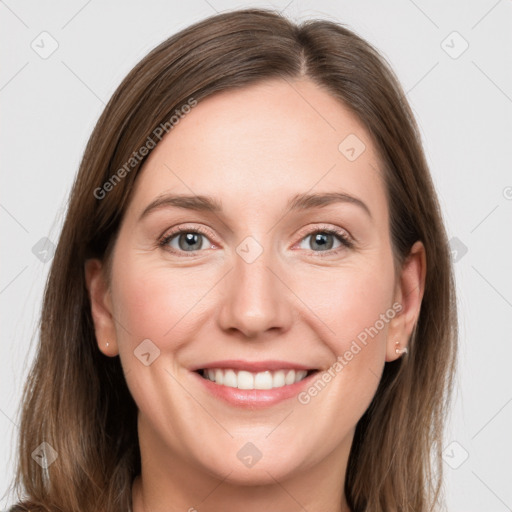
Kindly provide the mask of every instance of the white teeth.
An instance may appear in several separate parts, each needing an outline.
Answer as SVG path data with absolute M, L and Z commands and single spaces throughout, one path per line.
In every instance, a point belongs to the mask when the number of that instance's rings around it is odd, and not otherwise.
M 301 381 L 307 376 L 307 370 L 288 370 L 264 371 L 255 373 L 241 370 L 237 371 L 230 369 L 220 369 L 206 369 L 203 373 L 204 377 L 220 385 L 246 390 L 257 389 L 264 390 L 281 387 Z
M 223 385 L 230 387 L 235 387 L 236 389 L 238 381 L 236 373 L 232 370 L 226 370 L 224 373 Z
M 254 389 L 254 377 L 252 373 L 245 371 L 239 371 L 238 374 L 237 379 L 238 383 L 237 387 L 240 389 Z M 216 380 L 217 383 L 221 383 L 220 382 Z M 222 370 L 218 370 L 216 371 L 220 371 Z
M 285 384 L 288 385 L 293 384 L 295 381 L 295 372 L 294 370 L 290 370 L 286 373 L 285 380 Z
M 274 388 L 281 387 L 285 385 L 285 372 L 282 370 L 281 370 L 274 372 L 274 373 L 272 381 L 272 387 Z
M 271 371 L 263 371 L 265 372 L 261 372 L 257 373 L 254 379 L 254 389 L 271 389 L 272 387 L 272 376 L 270 372 Z
M 306 377 L 307 373 L 308 372 L 304 370 L 300 370 L 296 372 L 295 378 L 295 382 L 298 382 L 302 380 Z
M 218 369 L 216 369 L 215 372 L 215 382 L 222 385 L 224 380 L 224 375 L 222 370 Z

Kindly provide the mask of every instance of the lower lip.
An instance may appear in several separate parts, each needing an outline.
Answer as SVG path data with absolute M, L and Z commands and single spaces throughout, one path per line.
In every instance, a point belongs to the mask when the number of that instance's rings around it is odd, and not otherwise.
M 287 385 L 277 388 L 267 389 L 261 390 L 257 389 L 245 390 L 217 384 L 203 377 L 196 372 L 192 372 L 201 382 L 208 392 L 215 396 L 236 407 L 247 408 L 269 407 L 285 400 L 296 396 L 305 387 L 310 383 L 311 379 L 315 377 L 318 372 L 314 372 L 302 380 L 293 384 Z

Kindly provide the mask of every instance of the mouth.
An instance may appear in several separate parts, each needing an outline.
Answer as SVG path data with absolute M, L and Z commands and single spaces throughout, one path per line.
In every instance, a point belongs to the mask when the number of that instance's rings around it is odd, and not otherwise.
M 218 368 L 197 369 L 196 371 L 200 376 L 216 384 L 216 385 L 245 390 L 266 390 L 280 388 L 294 384 L 302 381 L 319 370 L 286 369 L 272 370 L 268 370 L 257 372 L 242 370 Z
M 294 397 L 305 387 L 310 383 L 321 370 L 304 366 L 299 364 L 276 361 L 249 362 L 237 360 L 226 360 L 208 364 L 190 369 L 192 374 L 211 397 L 216 398 L 235 407 L 252 409 L 270 406 Z

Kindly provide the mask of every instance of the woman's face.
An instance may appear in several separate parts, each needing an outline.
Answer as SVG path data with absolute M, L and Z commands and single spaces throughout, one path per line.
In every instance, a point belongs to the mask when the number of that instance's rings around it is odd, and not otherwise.
M 375 395 L 385 361 L 395 358 L 395 340 L 405 346 L 410 325 L 404 283 L 394 270 L 385 187 L 376 152 L 363 125 L 338 101 L 310 81 L 273 80 L 234 91 L 223 92 L 199 102 L 152 151 L 137 181 L 113 251 L 111 282 L 105 297 L 105 318 L 93 310 L 100 349 L 109 356 L 119 354 L 130 390 L 139 409 L 139 435 L 144 463 L 185 471 L 192 468 L 239 483 L 277 480 L 328 462 L 333 467 L 348 456 L 355 426 Z

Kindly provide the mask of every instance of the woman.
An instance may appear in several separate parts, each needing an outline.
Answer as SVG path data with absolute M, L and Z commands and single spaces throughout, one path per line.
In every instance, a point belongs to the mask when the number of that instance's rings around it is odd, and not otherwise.
M 23 495 L 12 510 L 157 511 L 307 510 L 312 511 L 426 511 L 440 505 L 442 474 L 440 460 L 443 423 L 453 377 L 457 335 L 453 275 L 441 214 L 413 116 L 394 73 L 371 46 L 346 28 L 329 21 L 310 21 L 298 26 L 272 11 L 249 9 L 217 15 L 183 30 L 154 49 L 126 77 L 103 112 L 88 143 L 74 188 L 44 297 L 39 350 L 25 389 L 20 434 L 17 484 Z

